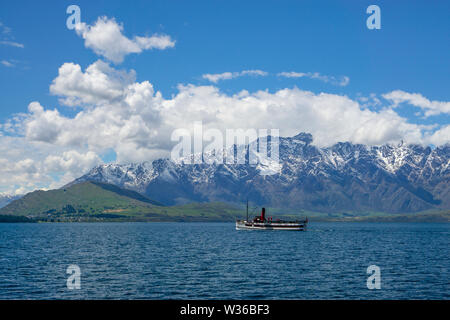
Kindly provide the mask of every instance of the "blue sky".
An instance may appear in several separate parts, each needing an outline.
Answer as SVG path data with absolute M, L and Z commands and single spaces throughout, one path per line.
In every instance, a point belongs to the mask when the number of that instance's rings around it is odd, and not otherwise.
M 194 120 L 208 121 L 221 129 L 231 126 L 286 126 L 286 135 L 301 131 L 312 132 L 318 144 L 329 144 L 344 140 L 360 143 L 377 144 L 394 142 L 404 138 L 411 143 L 440 144 L 450 141 L 449 81 L 450 23 L 448 17 L 450 2 L 446 1 L 139 1 L 0 1 L 0 141 L 0 162 L 23 163 L 17 170 L 29 170 L 29 175 L 20 179 L 13 178 L 13 168 L 6 173 L 12 178 L 0 179 L 0 193 L 51 186 L 72 179 L 100 161 L 141 161 L 167 154 L 170 129 L 189 125 Z M 168 36 L 174 45 L 125 55 L 123 62 L 111 61 L 88 44 L 85 35 L 66 28 L 67 7 L 73 4 L 79 5 L 85 32 L 97 25 L 99 17 L 122 27 L 121 34 L 129 39 L 136 37 Z M 381 30 L 368 30 L 366 8 L 373 3 L 381 8 Z M 218 75 L 229 72 L 229 78 L 213 82 L 204 75 Z M 106 79 L 103 87 L 94 89 L 98 80 L 87 68 Z M 61 73 L 62 66 L 78 76 L 76 81 Z M 277 114 L 258 115 L 257 111 L 277 110 Z M 116 80 L 118 74 L 127 74 L 132 80 Z M 82 165 L 75 166 L 76 159 L 91 159 Z M 297 77 L 286 77 L 281 74 L 296 73 Z M 116 50 L 114 42 L 106 50 Z M 93 129 L 84 136 L 79 132 Z M 235 96 L 243 90 L 249 94 Z
M 450 62 L 449 19 L 450 3 L 446 1 L 376 1 L 382 10 L 382 30 L 368 30 L 365 22 L 368 16 L 364 11 L 373 1 L 134 1 L 76 1 L 81 9 L 82 22 L 92 23 L 100 16 L 114 17 L 125 25 L 125 34 L 165 33 L 173 37 L 178 45 L 172 50 L 147 52 L 128 57 L 122 66 L 138 70 L 138 80 L 149 79 L 165 97 L 175 93 L 177 83 L 206 83 L 201 78 L 201 74 L 252 69 L 261 69 L 274 73 L 289 70 L 316 72 L 327 75 L 347 75 L 351 82 L 344 88 L 309 79 L 281 79 L 271 76 L 263 79 L 243 78 L 221 83 L 223 90 L 233 92 L 245 87 L 249 90 L 265 89 L 274 90 L 295 85 L 308 90 L 347 94 L 352 97 L 358 94 L 384 93 L 394 89 L 420 93 L 432 100 L 448 100 Z M 96 58 L 93 52 L 85 49 L 79 37 L 65 26 L 67 6 L 76 2 L 64 1 L 1 1 L 0 6 L 0 21 L 10 28 L 15 41 L 24 44 L 24 48 L 0 46 L 0 60 L 18 60 L 16 68 L 1 66 L 0 79 L 1 100 L 0 119 L 4 119 L 17 112 L 24 112 L 29 102 L 37 99 L 48 106 L 57 104 L 57 99 L 49 94 L 48 86 L 56 75 L 58 67 L 64 62 L 73 61 L 87 67 Z M 449 121 L 447 117 L 427 121 Z

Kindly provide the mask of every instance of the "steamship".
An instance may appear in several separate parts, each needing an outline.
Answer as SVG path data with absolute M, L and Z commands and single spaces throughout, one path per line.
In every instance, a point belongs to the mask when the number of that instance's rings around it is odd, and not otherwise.
M 248 202 L 247 205 L 247 220 L 236 220 L 236 230 L 279 230 L 302 231 L 306 231 L 308 220 L 306 217 L 305 220 L 286 221 L 278 219 L 273 221 L 271 216 L 266 220 L 265 213 L 265 208 L 262 208 L 261 215 L 254 217 L 252 221 L 248 219 Z

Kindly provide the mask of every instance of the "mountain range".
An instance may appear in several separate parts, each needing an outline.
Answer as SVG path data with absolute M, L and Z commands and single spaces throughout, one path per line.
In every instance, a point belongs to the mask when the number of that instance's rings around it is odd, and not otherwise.
M 95 167 L 86 174 L 72 182 L 69 186 L 87 181 L 93 181 L 111 184 L 134 191 L 167 205 L 176 205 L 194 202 L 222 202 L 243 204 L 248 198 L 254 204 L 275 208 L 321 212 L 377 212 L 398 214 L 450 209 L 450 144 L 433 148 L 426 146 L 402 144 L 394 145 L 372 146 L 343 142 L 327 147 L 314 146 L 312 134 L 301 133 L 294 137 L 279 137 L 279 163 L 263 162 L 257 165 L 216 163 L 188 164 L 183 161 L 174 161 L 167 159 L 131 164 L 105 164 Z M 244 146 L 236 146 L 223 152 L 242 152 Z M 251 143 L 262 143 L 259 139 Z
M 11 195 L 0 195 L 0 208 L 1 208 L 7 205 L 11 202 L 15 200 L 20 198 L 22 196 L 16 195 L 17 196 Z

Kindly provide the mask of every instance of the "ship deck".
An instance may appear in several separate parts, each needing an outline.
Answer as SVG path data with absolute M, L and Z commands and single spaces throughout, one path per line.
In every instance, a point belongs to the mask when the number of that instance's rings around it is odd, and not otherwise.
M 236 220 L 236 229 L 239 230 L 243 229 L 254 230 L 295 230 L 299 231 L 306 230 L 307 222 L 306 220 L 304 221 L 256 221 Z

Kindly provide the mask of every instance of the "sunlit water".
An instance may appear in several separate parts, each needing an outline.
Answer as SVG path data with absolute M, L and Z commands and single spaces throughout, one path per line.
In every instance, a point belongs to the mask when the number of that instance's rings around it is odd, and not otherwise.
M 311 223 L 308 232 L 276 231 L 236 231 L 233 223 L 91 223 L 46 224 L 0 224 L 0 299 L 241 299 L 450 299 L 450 260 L 449 256 L 450 224 L 412 223 Z M 74 263 L 81 268 L 81 290 L 68 290 L 66 268 Z M 367 268 L 371 264 L 381 268 L 381 290 L 367 290 Z

